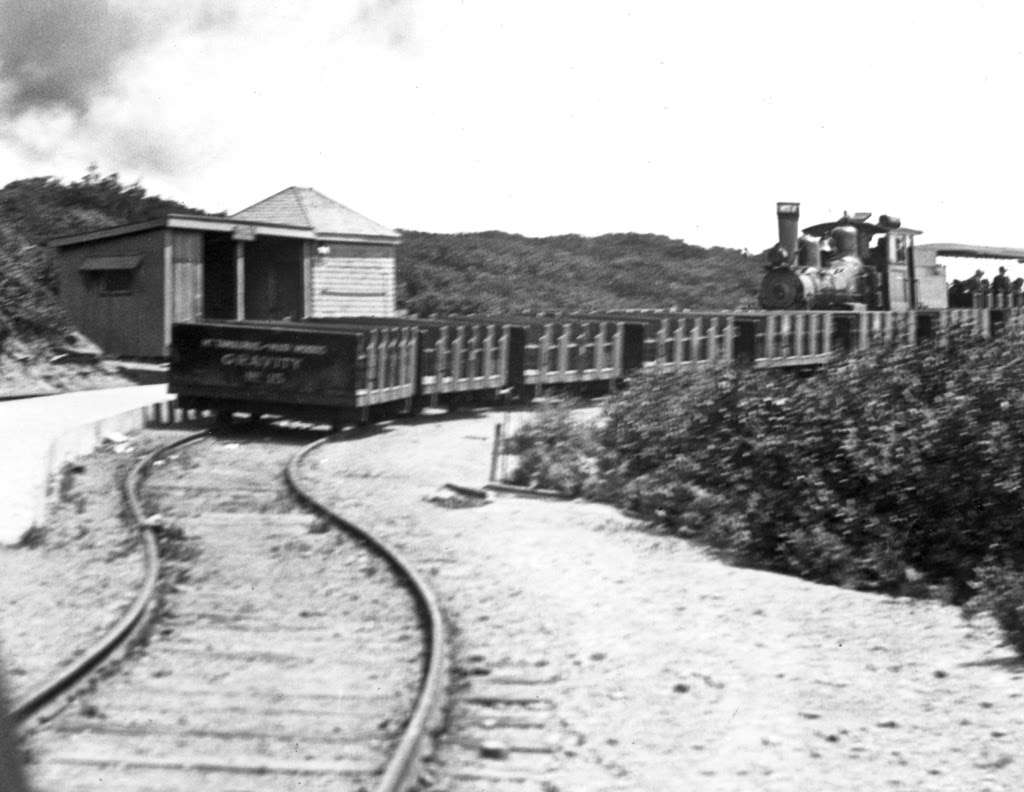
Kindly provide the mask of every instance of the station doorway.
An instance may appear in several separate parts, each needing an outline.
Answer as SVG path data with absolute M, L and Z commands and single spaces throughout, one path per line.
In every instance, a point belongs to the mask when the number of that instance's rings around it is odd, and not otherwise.
M 267 237 L 260 237 L 254 242 L 245 243 L 244 249 L 245 263 L 245 318 L 261 320 L 301 319 L 303 315 L 303 244 L 301 240 Z
M 203 255 L 204 269 L 203 312 L 206 319 L 236 319 L 237 290 L 236 255 L 235 243 L 230 234 L 206 232 L 204 236 Z
M 235 241 L 230 233 L 206 232 L 203 243 L 203 316 L 212 320 L 239 319 L 238 258 L 240 252 L 244 262 L 242 268 L 244 294 L 241 299 L 245 319 L 268 320 L 301 319 L 304 315 L 303 261 L 304 249 L 302 240 L 259 236 L 255 241 L 240 243 Z

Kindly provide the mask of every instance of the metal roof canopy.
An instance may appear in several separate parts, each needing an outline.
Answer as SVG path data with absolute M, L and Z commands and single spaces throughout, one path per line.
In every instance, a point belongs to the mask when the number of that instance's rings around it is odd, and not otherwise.
M 957 243 L 928 243 L 915 246 L 917 251 L 932 251 L 938 256 L 977 258 L 1014 259 L 1024 261 L 1024 249 L 1018 248 L 987 246 L 980 246 Z
M 142 259 L 142 255 L 132 255 L 130 256 L 116 256 L 94 257 L 87 258 L 79 265 L 79 271 L 90 271 L 133 270 L 139 266 Z

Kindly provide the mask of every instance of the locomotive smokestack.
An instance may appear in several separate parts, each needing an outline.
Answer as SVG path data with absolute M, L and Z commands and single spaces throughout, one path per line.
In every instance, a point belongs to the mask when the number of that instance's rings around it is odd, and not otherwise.
M 795 263 L 798 249 L 799 223 L 799 203 L 779 202 L 777 208 L 779 239 L 779 244 L 785 249 L 786 255 L 785 263 L 792 267 Z

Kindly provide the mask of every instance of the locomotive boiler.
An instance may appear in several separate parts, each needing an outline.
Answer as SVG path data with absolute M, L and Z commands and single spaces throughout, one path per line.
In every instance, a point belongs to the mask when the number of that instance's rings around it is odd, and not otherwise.
M 777 204 L 779 240 L 767 253 L 766 271 L 760 287 L 759 301 L 762 308 L 774 310 L 810 309 L 831 310 L 904 310 L 945 307 L 945 275 L 930 268 L 914 269 L 913 238 L 919 231 L 902 227 L 899 218 L 881 215 L 877 223 L 869 222 L 870 213 L 845 214 L 838 220 L 808 227 L 799 232 L 799 203 L 782 202 Z M 941 280 L 938 288 L 931 281 L 937 278 Z

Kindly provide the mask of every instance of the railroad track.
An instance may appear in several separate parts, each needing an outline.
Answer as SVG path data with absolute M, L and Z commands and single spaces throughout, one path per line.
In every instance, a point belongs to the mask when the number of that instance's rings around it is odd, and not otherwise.
M 32 735 L 30 773 L 38 790 L 164 792 L 183 790 L 401 790 L 415 780 L 420 753 L 441 693 L 442 628 L 436 604 L 417 576 L 389 548 L 319 504 L 300 479 L 308 435 L 268 427 L 260 433 L 209 437 L 164 450 L 147 460 L 149 475 L 140 491 L 141 469 L 133 478 L 130 497 L 136 510 L 160 515 L 159 519 L 135 515 L 140 523 L 158 524 L 165 565 L 162 613 L 144 652 L 106 677 Z M 152 592 L 133 606 L 141 615 L 106 641 L 115 646 L 130 636 L 154 602 Z M 19 716 L 26 717 L 66 689 L 70 680 L 36 695 L 30 707 L 19 706 Z

